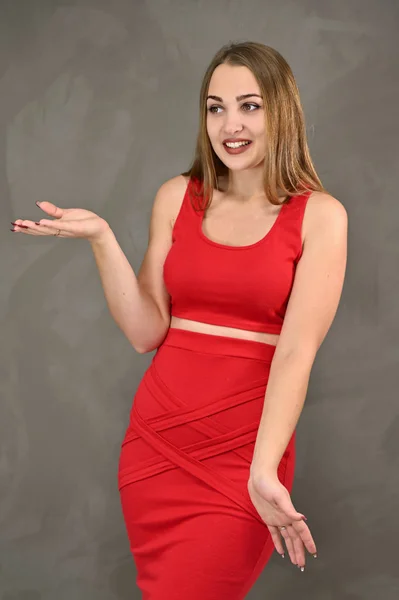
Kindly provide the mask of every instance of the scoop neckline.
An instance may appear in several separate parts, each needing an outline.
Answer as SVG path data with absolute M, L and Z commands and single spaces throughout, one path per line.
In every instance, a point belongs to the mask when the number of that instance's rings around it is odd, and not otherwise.
M 271 227 L 265 235 L 261 239 L 256 242 L 252 244 L 240 246 L 234 246 L 220 243 L 213 240 L 207 237 L 203 231 L 202 226 L 204 220 L 205 214 L 205 210 L 202 210 L 199 215 L 198 224 L 198 233 L 201 239 L 212 246 L 233 251 L 250 249 L 258 246 L 267 241 L 272 234 L 276 229 L 279 222 L 286 206 L 290 199 L 290 198 L 281 204 L 281 208 L 274 222 Z

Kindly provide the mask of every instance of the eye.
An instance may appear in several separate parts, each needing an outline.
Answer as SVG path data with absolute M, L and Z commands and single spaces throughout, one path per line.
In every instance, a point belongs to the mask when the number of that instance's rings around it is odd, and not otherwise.
M 214 109 L 222 108 L 219 106 L 215 105 L 211 105 L 207 110 L 212 113 L 216 113 L 216 111 Z
M 261 107 L 259 105 L 255 103 L 251 103 L 247 102 L 248 103 L 244 103 L 241 107 L 244 111 L 245 112 L 253 112 Z M 208 113 L 209 112 L 215 114 L 219 114 L 218 109 L 222 109 L 223 108 L 219 105 L 212 105 L 207 108 Z
M 258 104 L 254 103 L 244 103 L 242 106 L 242 108 L 247 107 L 254 107 L 254 110 L 258 109 L 261 107 Z M 252 112 L 252 110 L 247 111 L 246 109 L 246 112 Z

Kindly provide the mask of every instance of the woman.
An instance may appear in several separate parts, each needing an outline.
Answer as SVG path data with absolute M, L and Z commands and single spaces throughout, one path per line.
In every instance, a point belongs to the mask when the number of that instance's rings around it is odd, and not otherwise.
M 347 245 L 347 212 L 341 203 L 325 191 L 316 173 L 308 151 L 304 121 L 298 90 L 290 67 L 277 51 L 256 42 L 225 45 L 214 57 L 205 74 L 200 95 L 200 125 L 195 158 L 190 170 L 163 183 L 156 196 L 152 212 L 148 247 L 137 279 L 108 224 L 99 216 L 83 209 L 63 209 L 45 201 L 37 205 L 53 219 L 17 220 L 13 231 L 90 240 L 112 317 L 139 353 L 157 350 L 136 391 L 120 458 L 119 485 L 123 513 L 137 570 L 137 582 L 146 600 L 237 600 L 245 597 L 275 549 L 284 557 L 283 540 L 292 563 L 305 570 L 305 550 L 316 556 L 316 546 L 303 514 L 296 511 L 291 500 L 295 460 L 295 428 L 302 411 L 313 361 L 336 313 L 344 281 Z

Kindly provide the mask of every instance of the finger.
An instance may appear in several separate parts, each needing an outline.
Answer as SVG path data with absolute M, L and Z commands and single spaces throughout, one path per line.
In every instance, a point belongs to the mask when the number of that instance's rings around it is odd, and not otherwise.
M 24 233 L 30 235 L 34 235 L 38 236 L 38 235 L 42 236 L 47 234 L 46 233 L 39 230 L 37 226 L 35 226 L 35 224 L 30 225 L 26 225 L 24 221 L 23 223 L 12 222 L 11 224 L 15 227 L 12 231 L 20 233 Z
M 37 234 L 39 233 L 48 235 L 49 232 L 47 228 L 40 228 L 41 222 L 36 222 L 29 220 L 19 220 L 15 221 L 15 225 L 16 225 L 25 229 L 29 228 L 31 234 L 33 231 Z M 48 221 L 54 232 L 60 228 L 58 221 Z
M 298 566 L 302 568 L 302 571 L 305 567 L 305 555 L 304 546 L 302 540 L 295 530 L 292 526 L 288 525 L 287 530 L 289 534 L 292 541 Z
M 302 521 L 298 522 L 295 522 L 291 525 L 298 534 L 302 540 L 303 544 L 307 551 L 315 557 L 317 554 L 317 548 L 313 537 L 307 524 Z
M 305 517 L 301 513 L 297 512 L 292 502 L 290 495 L 287 489 L 285 493 L 276 498 L 276 505 L 279 510 L 285 513 L 285 517 L 290 521 L 298 521 L 303 519 Z
M 66 209 L 64 209 L 50 202 L 46 201 L 40 201 L 42 202 L 37 201 L 36 205 L 45 212 L 55 218 L 58 219 L 66 215 Z
M 287 549 L 288 553 L 292 563 L 296 565 L 297 561 L 295 549 L 291 538 L 287 529 L 281 530 L 280 528 L 280 534 L 283 538 L 285 542 Z
M 277 493 L 274 494 L 273 502 L 278 510 L 284 513 L 287 518 L 290 522 L 299 520 L 304 519 L 304 515 L 296 510 L 294 506 L 290 495 L 288 491 L 284 486 L 280 486 Z
M 41 219 L 39 220 L 41 221 L 35 222 L 36 227 L 40 227 L 43 232 L 48 232 L 46 233 L 50 235 L 54 235 L 59 229 L 61 232 L 61 237 L 78 237 L 86 234 L 86 230 L 85 226 L 77 221 L 64 221 Z
M 269 531 L 271 535 L 273 542 L 277 552 L 281 555 L 285 555 L 285 551 L 281 538 L 278 528 L 275 526 L 268 526 Z

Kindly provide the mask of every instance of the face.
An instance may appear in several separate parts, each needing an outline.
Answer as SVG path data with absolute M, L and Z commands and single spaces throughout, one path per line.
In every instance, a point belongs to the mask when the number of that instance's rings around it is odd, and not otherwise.
M 207 102 L 207 130 L 211 144 L 216 154 L 229 169 L 236 170 L 242 170 L 252 168 L 262 163 L 265 157 L 266 149 L 266 137 L 264 113 L 264 107 L 259 87 L 253 74 L 247 67 L 222 64 L 215 69 L 210 80 Z M 236 147 L 229 148 L 227 144 L 234 143 L 235 140 L 250 143 Z

